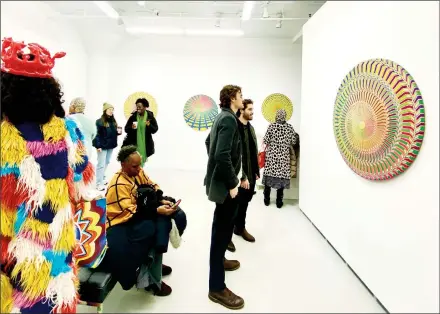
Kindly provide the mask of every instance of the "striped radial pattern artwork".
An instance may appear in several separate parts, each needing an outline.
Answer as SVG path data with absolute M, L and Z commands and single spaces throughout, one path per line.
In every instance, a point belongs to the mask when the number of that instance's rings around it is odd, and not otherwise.
M 209 129 L 213 124 L 214 120 L 218 113 L 218 107 L 214 100 L 208 96 L 204 95 L 197 95 L 190 98 L 186 103 L 183 111 L 184 119 L 188 126 L 195 130 L 200 131 L 204 131 Z
M 385 180 L 390 179 L 404 172 L 414 161 L 418 154 L 422 144 L 425 130 L 425 113 L 424 104 L 421 93 L 412 76 L 401 66 L 393 61 L 382 59 L 375 59 L 359 63 L 344 79 L 337 94 L 334 110 L 333 127 L 338 147 L 345 161 L 352 170 L 359 175 L 369 180 Z

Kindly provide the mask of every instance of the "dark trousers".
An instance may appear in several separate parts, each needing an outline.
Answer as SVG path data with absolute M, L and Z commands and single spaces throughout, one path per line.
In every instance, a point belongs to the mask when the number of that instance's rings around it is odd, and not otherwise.
M 170 216 L 158 215 L 156 222 L 156 231 L 155 244 L 157 253 L 166 253 L 168 249 L 169 237 L 170 232 L 172 227 L 171 219 L 174 219 L 175 222 L 180 235 L 181 236 L 186 228 L 187 222 L 186 216 L 185 212 L 178 207 L 178 210 Z
M 238 200 L 238 209 L 235 221 L 235 228 L 236 228 L 238 232 L 242 232 L 244 230 L 246 223 L 246 219 L 247 211 L 249 203 L 252 199 L 254 194 L 255 194 L 255 183 L 251 183 L 249 189 L 246 189 L 239 187 Z
M 210 257 L 209 291 L 218 292 L 224 290 L 226 287 L 225 283 L 224 258 L 227 247 L 232 238 L 235 217 L 237 212 L 238 202 L 238 195 L 233 200 L 229 194 L 223 204 L 216 203 L 216 206 L 213 219 L 211 240 Z

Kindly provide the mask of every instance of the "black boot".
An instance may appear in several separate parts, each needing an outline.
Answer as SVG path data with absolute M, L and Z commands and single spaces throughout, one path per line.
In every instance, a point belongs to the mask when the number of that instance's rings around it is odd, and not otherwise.
M 276 204 L 277 208 L 281 208 L 283 205 L 283 194 L 284 188 L 283 190 L 282 188 L 277 190 L 277 195 Z
M 269 206 L 270 202 L 270 196 L 271 188 L 269 186 L 265 186 L 264 191 L 264 204 L 267 206 Z

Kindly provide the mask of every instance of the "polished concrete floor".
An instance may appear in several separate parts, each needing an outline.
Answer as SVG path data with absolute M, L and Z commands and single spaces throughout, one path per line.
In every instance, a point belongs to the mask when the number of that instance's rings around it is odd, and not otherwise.
M 241 263 L 241 269 L 226 274 L 226 283 L 230 289 L 245 299 L 245 307 L 240 312 L 341 313 L 381 313 L 385 312 L 301 212 L 296 204 L 292 202 L 278 210 L 273 203 L 268 207 L 263 205 L 262 192 L 258 191 L 249 207 L 248 213 L 247 228 L 256 238 L 256 242 L 251 244 L 234 235 L 234 242 L 237 248 L 235 253 L 227 253 L 228 259 L 238 259 Z M 167 195 L 182 199 L 181 207 L 187 212 L 188 224 L 181 247 L 175 251 L 170 245 L 168 253 L 164 257 L 164 263 L 173 267 L 173 274 L 163 280 L 173 288 L 173 293 L 167 297 L 157 297 L 135 288 L 125 292 L 118 284 L 108 297 L 104 304 L 104 312 L 119 313 L 151 312 L 160 313 L 230 312 L 225 308 L 208 300 L 208 263 L 211 227 L 214 205 L 206 199 L 203 184 L 203 173 L 152 169 L 147 171 L 150 177 L 158 183 Z M 119 168 L 115 162 L 108 169 L 109 175 Z M 95 309 L 81 306 L 78 310 L 82 312 L 91 312 Z

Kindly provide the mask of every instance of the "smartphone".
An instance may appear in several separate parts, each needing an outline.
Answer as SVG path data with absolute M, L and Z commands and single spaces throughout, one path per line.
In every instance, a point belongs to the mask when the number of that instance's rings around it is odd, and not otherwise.
M 178 200 L 178 201 L 171 206 L 171 208 L 176 209 L 174 208 L 178 208 L 176 207 L 181 203 L 181 199 Z

